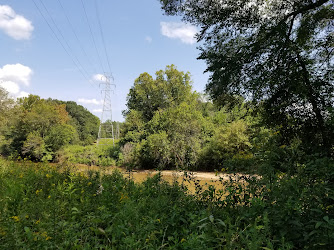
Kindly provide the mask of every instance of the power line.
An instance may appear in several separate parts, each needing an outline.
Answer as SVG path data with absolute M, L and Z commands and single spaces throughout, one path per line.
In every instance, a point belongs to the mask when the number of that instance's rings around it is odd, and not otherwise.
M 94 1 L 95 5 L 96 13 L 99 25 L 100 32 L 102 39 L 103 44 L 105 53 L 107 60 L 108 66 L 110 71 L 110 75 L 112 71 L 111 70 L 109 59 L 109 58 L 106 47 L 104 36 L 101 23 L 100 18 L 99 12 L 98 9 L 97 1 Z
M 59 28 L 55 21 L 43 2 L 44 1 L 39 0 L 44 8 L 46 12 L 49 16 L 54 25 L 58 31 L 60 35 L 70 51 L 71 51 L 71 47 L 65 38 L 62 32 Z M 87 74 L 89 80 L 89 74 L 85 68 L 84 68 L 80 62 L 80 61 L 77 56 L 76 56 L 74 52 L 73 51 L 73 56 L 81 67 L 86 74 Z
M 85 6 L 83 2 L 83 0 L 81 0 L 82 5 L 85 15 L 87 23 L 89 27 L 90 32 L 94 45 L 95 49 L 97 53 L 98 58 L 100 63 L 101 69 L 102 67 L 103 72 L 105 72 L 102 62 L 100 55 L 98 51 L 94 37 L 88 17 Z
M 88 60 L 89 64 L 92 65 L 94 72 L 98 72 L 97 71 L 95 67 L 90 58 L 86 52 L 77 34 L 65 10 L 65 9 L 62 4 L 60 0 L 58 0 L 59 5 L 60 5 L 65 17 L 66 17 L 68 23 L 78 43 L 81 50 L 84 55 Z
M 41 10 L 36 3 L 35 0 L 32 0 L 37 9 L 45 21 L 55 37 L 67 54 L 71 59 L 72 61 L 79 70 L 82 75 L 85 79 L 89 81 L 89 78 L 87 78 L 82 70 L 78 65 L 76 61 L 74 60 L 72 56 L 66 48 L 59 38 L 57 34 L 52 27 L 45 16 L 44 15 Z

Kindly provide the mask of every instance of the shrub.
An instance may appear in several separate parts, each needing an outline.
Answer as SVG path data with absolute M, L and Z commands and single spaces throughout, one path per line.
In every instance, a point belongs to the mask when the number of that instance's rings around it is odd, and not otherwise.
M 55 161 L 59 163 L 64 163 L 69 162 L 67 163 L 82 164 L 90 165 L 105 166 L 116 166 L 118 158 L 119 150 L 118 146 L 98 145 L 81 146 L 79 145 L 70 145 L 63 148 L 57 152 Z

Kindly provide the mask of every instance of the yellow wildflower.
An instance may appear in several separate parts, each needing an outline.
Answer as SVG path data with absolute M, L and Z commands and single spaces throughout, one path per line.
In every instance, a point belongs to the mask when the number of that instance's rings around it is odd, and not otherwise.
M 87 186 L 88 185 L 89 187 L 92 183 L 93 182 L 88 182 Z
M 42 193 L 42 189 L 38 190 L 36 190 L 36 195 L 38 195 L 41 191 Z
M 35 224 L 39 224 L 40 223 L 40 219 L 36 221 Z
M 47 174 L 46 175 L 47 178 L 51 178 L 51 175 Z
M 15 222 L 19 222 L 20 220 L 21 219 L 17 216 L 13 216 L 11 217 Z
M 181 244 L 182 243 L 186 241 L 183 237 L 181 240 Z
M 49 195 L 48 198 L 49 200 L 51 197 L 51 195 Z
M 127 195 L 122 193 L 120 198 L 119 201 L 122 202 L 123 202 L 128 199 L 128 196 Z
M 7 232 L 0 228 L 0 236 L 4 236 L 8 233 Z

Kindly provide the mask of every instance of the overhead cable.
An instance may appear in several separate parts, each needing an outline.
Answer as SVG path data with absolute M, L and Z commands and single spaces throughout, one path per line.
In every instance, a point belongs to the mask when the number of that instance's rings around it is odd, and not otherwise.
M 60 0 L 58 0 L 59 5 L 60 5 L 65 17 L 66 17 L 68 23 L 70 28 L 76 39 L 81 50 L 83 54 L 87 59 L 90 65 L 92 65 L 94 72 L 98 72 L 97 71 L 94 64 L 92 63 L 91 59 L 88 55 L 81 42 L 76 32 L 74 27 L 71 22 Z
M 111 68 L 109 60 L 109 57 L 107 52 L 106 45 L 105 41 L 102 27 L 100 19 L 100 18 L 97 2 L 96 0 L 94 1 L 95 5 L 95 8 L 98 22 L 99 26 L 100 32 L 102 39 L 103 44 L 105 53 L 107 60 L 108 65 L 110 72 L 111 75 Z
M 89 77 L 86 76 L 83 71 L 84 70 L 83 68 L 81 69 L 76 61 L 75 61 L 70 53 L 63 43 L 61 41 L 54 29 L 52 27 L 43 13 L 36 3 L 35 0 L 32 0 L 35 6 L 52 32 L 55 37 L 62 47 L 67 54 L 71 59 L 72 61 L 78 69 L 84 78 L 89 81 Z M 80 62 L 79 63 L 80 65 Z M 87 72 L 86 73 L 87 75 Z
M 71 47 L 65 38 L 61 30 L 58 26 L 54 20 L 52 16 L 46 7 L 42 0 L 39 0 L 44 8 L 46 12 L 49 16 L 54 25 L 58 31 L 60 35 L 70 51 L 71 51 Z M 88 79 L 90 74 L 87 71 L 82 65 L 80 62 L 80 61 L 74 52 L 72 52 L 73 57 L 74 57 L 83 70 L 88 76 Z
M 103 72 L 105 72 L 102 62 L 100 55 L 97 48 L 94 36 L 92 30 L 88 17 L 87 13 L 83 0 L 81 0 L 82 5 L 85 15 L 87 23 L 89 27 L 90 32 L 93 42 L 95 49 L 100 63 L 101 69 L 102 67 Z

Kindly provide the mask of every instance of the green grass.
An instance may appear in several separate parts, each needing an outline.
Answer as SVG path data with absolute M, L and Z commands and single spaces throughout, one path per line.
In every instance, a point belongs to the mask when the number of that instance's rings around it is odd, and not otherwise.
M 295 194 L 299 189 L 291 181 L 280 189 L 287 195 L 286 199 L 280 199 L 278 186 L 263 187 L 259 180 L 247 179 L 247 188 L 237 182 L 226 182 L 224 190 L 217 190 L 213 187 L 203 192 L 199 186 L 195 195 L 187 194 L 184 186 L 177 183 L 171 184 L 162 181 L 159 174 L 138 185 L 116 171 L 109 175 L 100 175 L 98 171 L 86 174 L 73 172 L 68 169 L 62 169 L 46 164 L 36 164 L 28 162 L 17 163 L 0 160 L 0 249 L 15 249 L 19 248 L 32 249 L 57 248 L 76 249 L 90 249 L 95 248 L 110 249 L 267 249 L 314 248 L 328 248 L 333 241 L 333 219 L 319 206 L 319 216 L 314 212 L 313 221 L 302 216 L 310 216 L 310 209 L 314 209 L 314 205 L 310 208 L 304 206 L 304 197 L 288 196 L 288 192 Z M 291 235 L 296 228 L 310 226 L 314 227 Z M 292 217 L 296 218 L 294 222 L 281 220 Z M 304 233 L 309 233 L 315 230 L 306 240 Z M 281 223 L 286 223 L 289 227 L 285 228 Z M 270 192 L 273 197 L 265 198 Z

